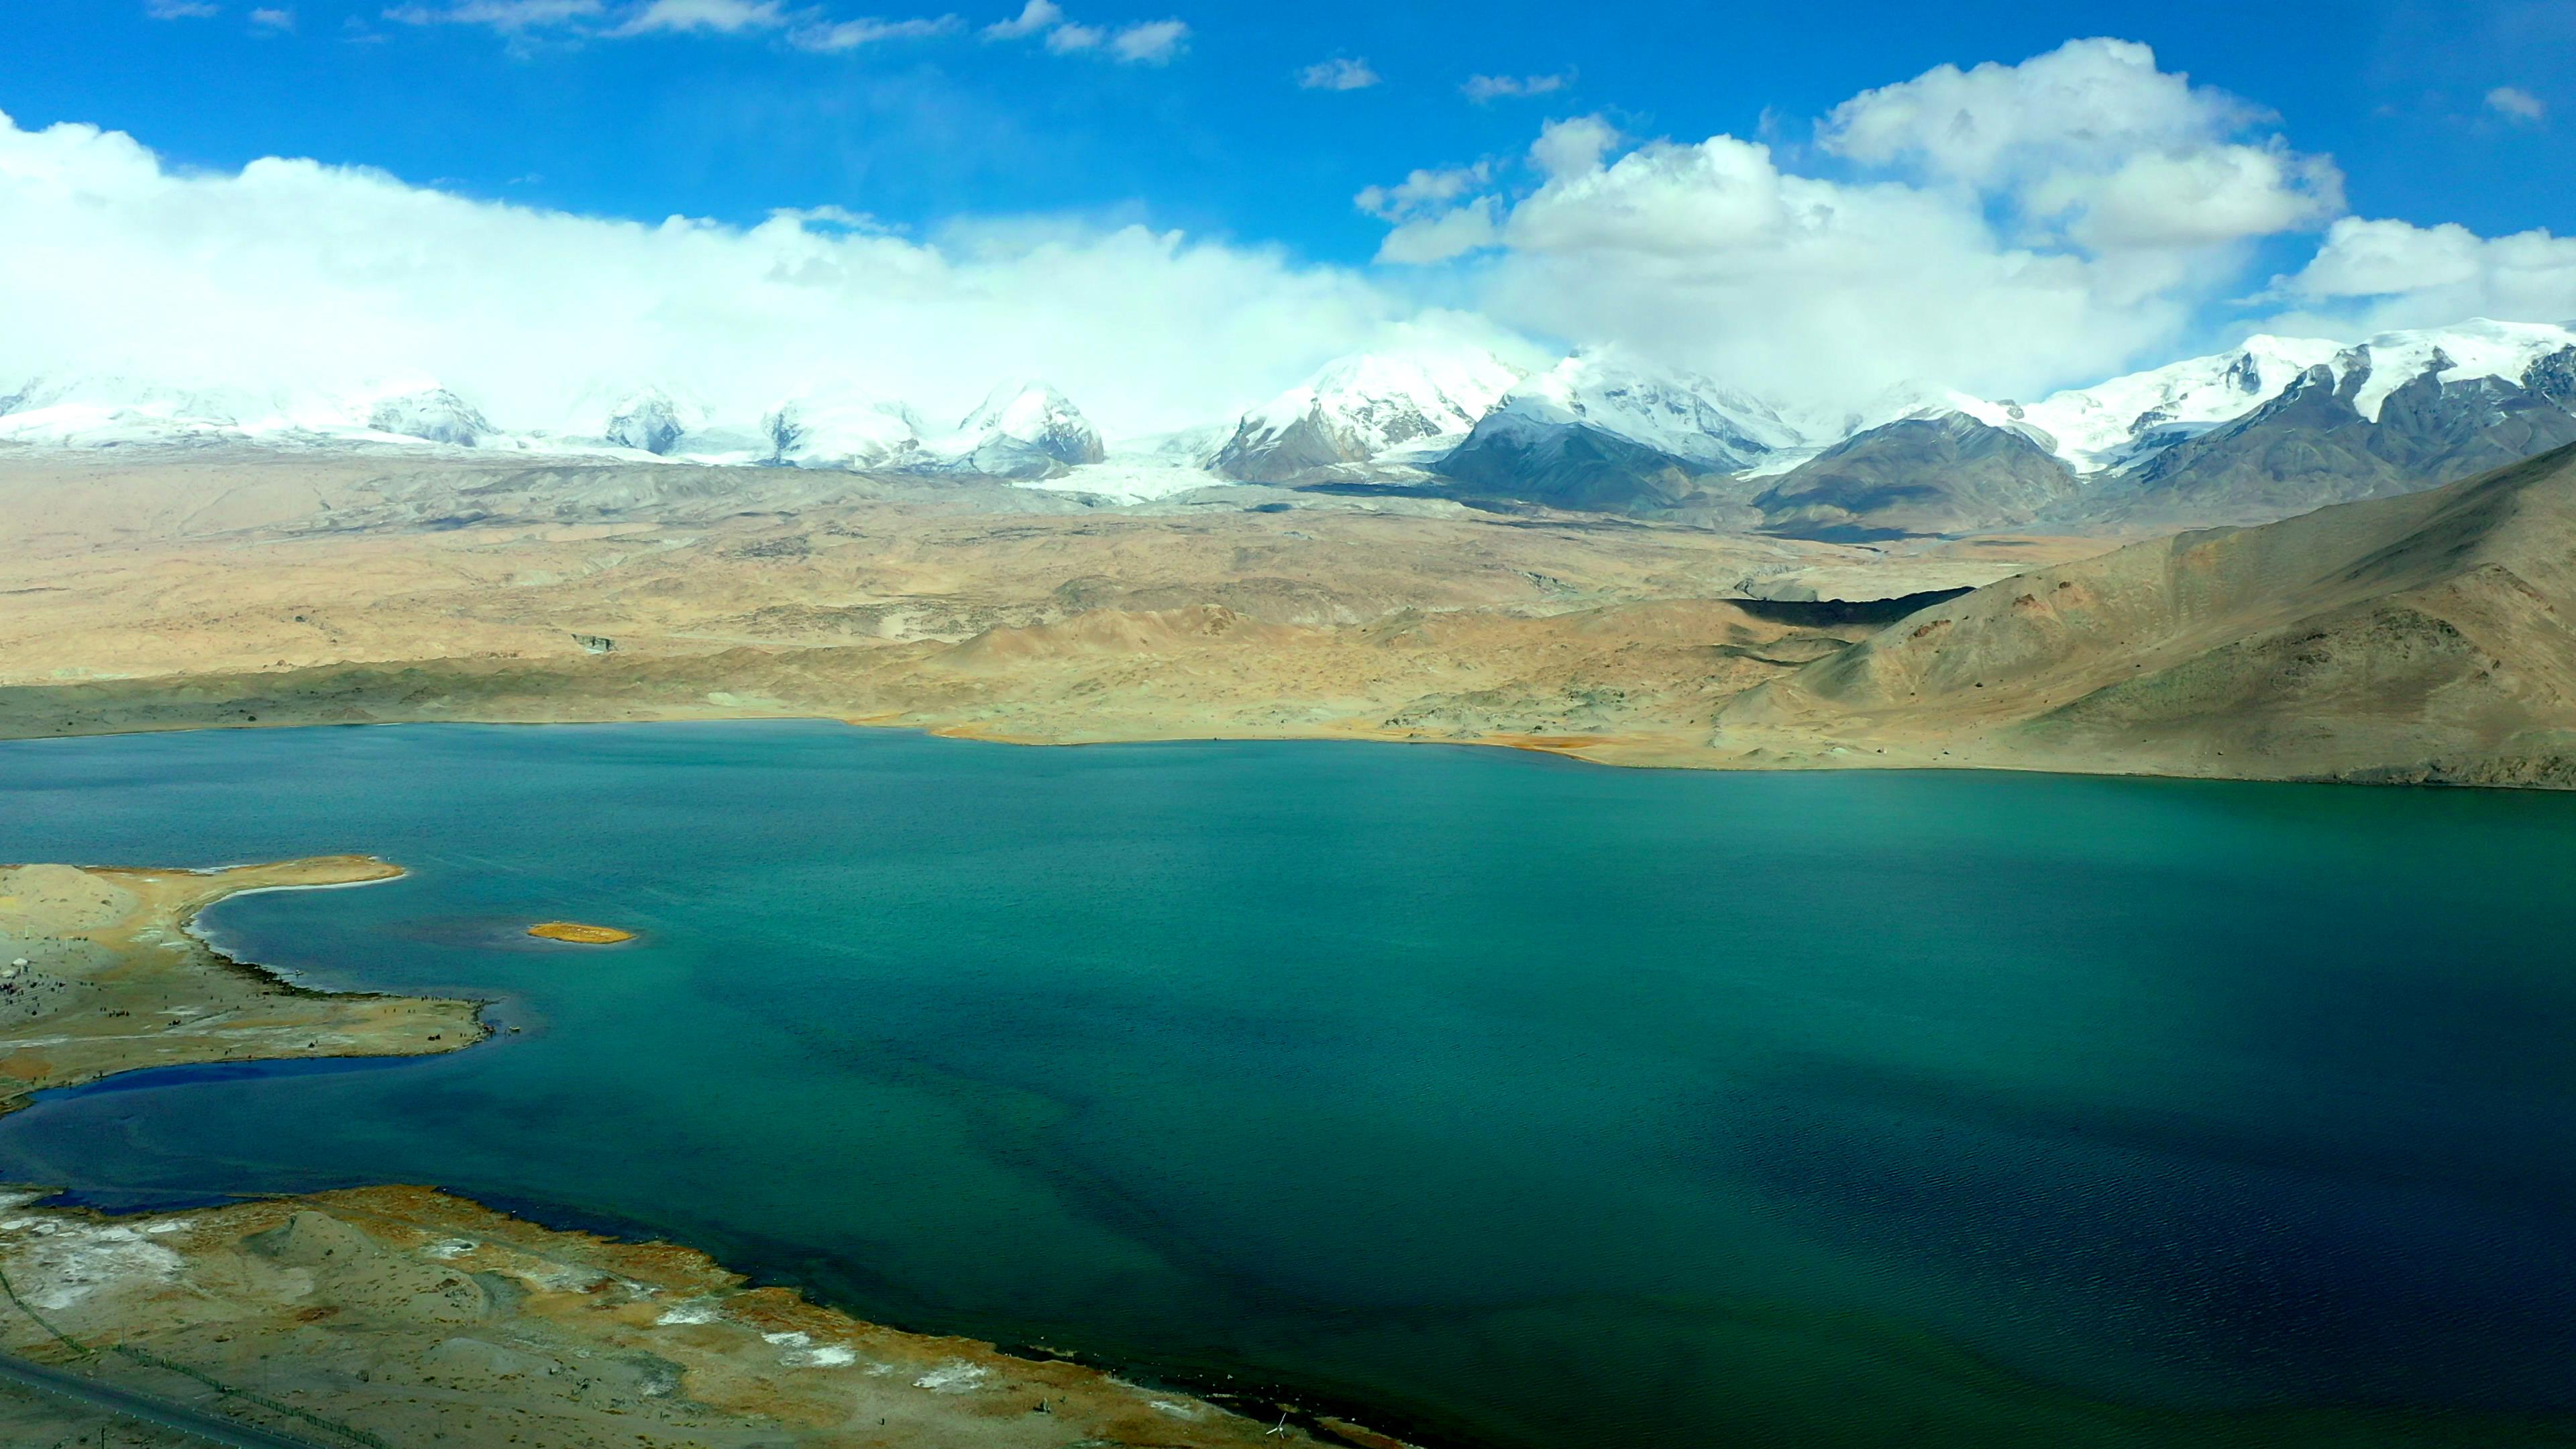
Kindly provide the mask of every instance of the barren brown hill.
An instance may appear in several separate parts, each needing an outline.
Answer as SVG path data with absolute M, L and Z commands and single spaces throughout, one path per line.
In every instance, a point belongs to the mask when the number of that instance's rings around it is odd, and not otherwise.
M 1134 509 L 982 482 L 958 485 L 796 470 L 400 463 L 210 451 L 160 459 L 0 454 L 0 497 L 25 524 L 23 546 L 0 559 L 0 737 L 231 725 L 438 720 L 537 721 L 826 716 L 1037 741 L 1229 736 L 1376 736 L 1576 745 L 1623 757 L 1703 763 L 1710 714 L 1726 697 L 1841 648 L 1892 615 L 1800 606 L 1798 599 L 1870 599 L 1963 587 L 2106 546 L 2090 540 L 2017 538 L 1857 547 L 1571 515 L 1480 513 L 1445 500 L 1232 489 Z
M 2576 447 L 2563 449 L 2439 490 L 2334 507 L 2262 527 L 2193 532 L 2010 578 L 1919 613 L 1826 660 L 1752 690 L 1721 712 L 1714 742 L 1722 753 L 1794 754 L 1810 761 L 1963 764 L 2247 777 L 2576 785 Z

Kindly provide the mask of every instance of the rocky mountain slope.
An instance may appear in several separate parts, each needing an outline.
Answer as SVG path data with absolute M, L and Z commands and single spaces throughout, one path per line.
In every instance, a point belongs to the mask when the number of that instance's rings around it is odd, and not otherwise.
M 960 424 L 954 437 L 929 445 L 946 468 L 993 477 L 1036 478 L 1059 476 L 1070 468 L 1103 462 L 1107 451 L 1100 433 L 1063 392 L 1041 381 L 1017 381 L 999 385 Z
M 1992 426 L 1960 411 L 1903 419 L 1857 435 L 1791 470 L 1753 500 L 1768 532 L 1813 538 L 1861 539 L 2011 528 L 2068 501 L 2079 490 L 2074 472 L 2025 431 Z
M 2186 533 L 2001 581 L 1906 619 L 1846 651 L 1739 698 L 1720 713 L 1713 743 L 1730 752 L 1796 750 L 1816 761 L 2005 765 L 2270 778 L 2407 779 L 2576 786 L 2576 445 L 2442 488 L 2336 506 L 2260 527 Z
M 1598 511 L 1664 513 L 1694 509 L 1723 514 L 1737 513 L 1751 491 L 1733 480 L 1773 454 L 1808 443 L 1806 435 L 1769 404 L 1690 373 L 1649 367 L 1613 354 L 1581 353 L 1511 389 L 1433 469 L 1465 494 Z
M 1282 482 L 1403 452 L 1439 451 L 1471 429 L 1522 376 L 1519 372 L 1481 348 L 1451 348 L 1352 355 L 1331 362 L 1301 384 L 1244 415 L 1209 464 L 1215 473 L 1240 482 Z
M 2535 359 L 2520 378 L 2462 374 L 2438 348 L 2391 388 L 2393 367 L 2380 364 L 2366 345 L 2306 371 L 2246 416 L 2151 455 L 2089 500 L 2079 512 L 2097 518 L 2148 524 L 2261 522 L 2333 503 L 2402 493 L 2457 479 L 2576 441 L 2576 413 L 2531 383 L 2547 381 L 2550 368 L 2576 359 L 2576 346 Z

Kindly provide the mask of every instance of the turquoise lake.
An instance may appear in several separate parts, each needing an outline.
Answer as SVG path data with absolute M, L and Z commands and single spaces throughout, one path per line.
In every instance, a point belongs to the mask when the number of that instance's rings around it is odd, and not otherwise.
M 2576 797 L 1951 773 L 1747 775 L 1609 770 L 1494 749 L 1207 742 L 1045 750 L 786 724 L 268 730 L 0 744 L 0 859 L 200 866 L 333 852 L 379 853 L 413 872 L 380 887 L 238 897 L 205 918 L 222 945 L 320 985 L 476 995 L 519 1032 L 446 1059 L 144 1074 L 60 1094 L 0 1123 L 0 1174 L 118 1207 L 386 1181 L 432 1182 L 546 1221 L 673 1237 L 878 1322 L 1064 1349 L 1184 1383 L 1274 1386 L 1435 1443 L 1462 1445 L 2576 1443 Z M 559 916 L 640 930 L 636 945 L 592 950 L 526 940 L 526 923 Z

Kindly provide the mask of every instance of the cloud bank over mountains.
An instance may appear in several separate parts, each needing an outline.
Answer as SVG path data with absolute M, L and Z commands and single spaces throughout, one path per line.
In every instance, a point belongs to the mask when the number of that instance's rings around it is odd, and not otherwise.
M 1633 135 L 1604 115 L 1546 120 L 1519 155 L 1438 159 L 1357 199 L 1389 228 L 1375 266 L 1310 265 L 1261 244 L 1054 218 L 963 218 L 927 235 L 899 235 L 839 209 L 781 213 L 748 228 L 677 217 L 656 223 L 564 214 L 457 195 L 376 172 L 272 157 L 227 174 L 181 171 L 129 136 L 76 124 L 29 131 L 0 116 L 0 388 L 31 373 L 80 369 L 198 382 L 271 377 L 352 384 L 399 371 L 537 410 L 621 385 L 680 384 L 718 405 L 754 406 L 816 376 L 960 411 L 1004 372 L 1051 377 L 1114 433 L 1136 434 L 1229 415 L 1327 358 L 1391 344 L 1459 340 L 1522 357 L 1608 345 L 1814 408 L 1858 406 L 1902 383 L 1932 383 L 1990 396 L 2029 396 L 2259 329 L 2343 336 L 2485 316 L 2553 322 L 2576 318 L 2576 240 L 2535 231 L 2504 237 L 2348 214 L 2333 160 L 2300 151 L 2260 106 L 2161 70 L 2143 45 L 2086 39 L 2019 63 L 1942 68 L 1850 98 L 1809 127 L 1691 140 Z M 656 0 L 628 23 L 766 26 L 792 11 L 751 0 Z M 1104 33 L 1074 47 L 1153 64 L 1186 42 L 1178 25 Z M 1047 43 L 1084 28 L 1038 0 L 984 34 Z

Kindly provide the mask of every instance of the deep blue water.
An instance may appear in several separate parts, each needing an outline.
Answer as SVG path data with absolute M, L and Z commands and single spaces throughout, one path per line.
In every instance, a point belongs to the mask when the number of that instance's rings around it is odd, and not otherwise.
M 328 985 L 475 994 L 523 1031 L 447 1059 L 119 1078 L 0 1121 L 0 1173 L 121 1204 L 393 1180 L 432 1182 L 541 1216 L 667 1234 L 884 1322 L 1054 1345 L 1185 1377 L 1261 1379 L 1461 1443 L 2530 1443 L 2565 1425 L 2479 1417 L 2576 1408 L 2576 797 L 1968 774 L 1739 775 L 1605 770 L 1499 751 L 1373 745 L 1201 744 L 1034 750 L 806 724 L 246 731 L 0 744 L 0 858 L 198 866 L 348 850 L 386 855 L 414 873 L 382 887 L 239 897 L 206 922 L 235 951 Z M 527 941 L 526 923 L 557 916 L 639 929 L 638 945 L 594 951 Z

